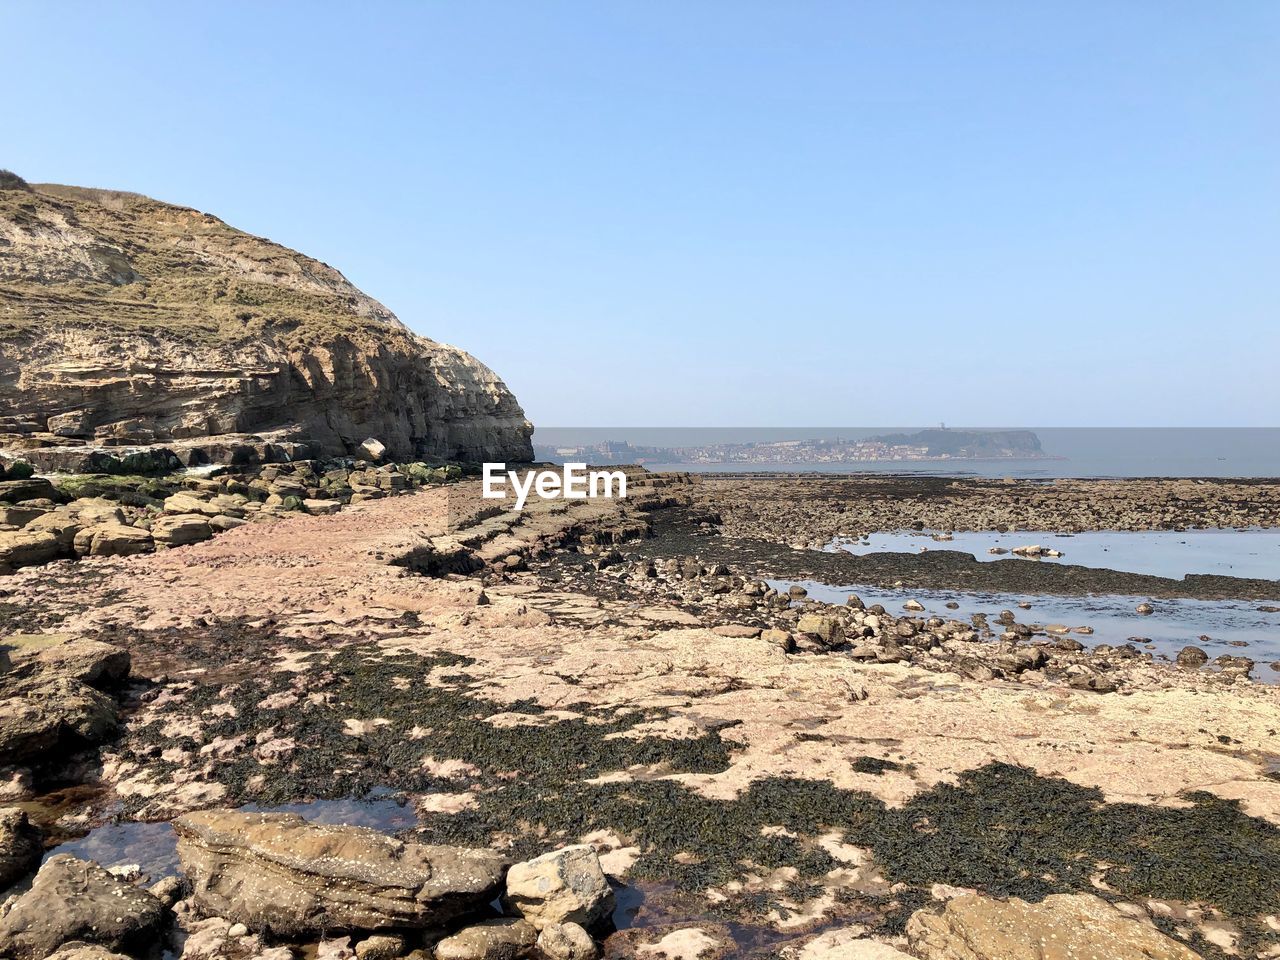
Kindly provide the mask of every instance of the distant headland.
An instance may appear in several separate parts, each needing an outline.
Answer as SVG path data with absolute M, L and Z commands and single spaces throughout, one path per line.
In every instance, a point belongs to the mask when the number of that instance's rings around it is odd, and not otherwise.
M 548 462 L 581 461 L 600 463 L 743 464 L 860 463 L 864 462 L 1017 459 L 1049 459 L 1038 436 L 1030 430 L 959 430 L 940 427 L 909 433 L 895 433 L 856 439 L 839 438 L 780 440 L 676 446 L 646 446 L 611 440 L 575 446 L 535 444 L 535 457 Z

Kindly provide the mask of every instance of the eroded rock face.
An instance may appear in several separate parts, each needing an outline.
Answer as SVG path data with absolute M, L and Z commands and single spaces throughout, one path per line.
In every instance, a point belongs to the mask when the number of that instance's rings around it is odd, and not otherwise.
M 214 810 L 190 814 L 174 821 L 181 864 L 192 885 L 192 894 L 201 912 L 243 923 L 252 930 L 294 935 L 327 931 L 433 927 L 490 902 L 500 890 L 507 863 L 494 851 L 406 843 L 364 827 L 315 825 L 294 814 L 244 813 Z
M 354 453 L 367 438 L 377 438 L 396 459 L 531 460 L 530 425 L 512 394 L 492 371 L 464 352 L 413 334 L 385 307 L 363 294 L 333 268 L 266 240 L 236 231 L 215 217 L 132 194 L 39 184 L 31 189 L 0 190 L 0 433 L 18 434 L 27 443 L 82 441 L 148 444 L 232 435 L 305 443 L 320 456 Z
M 64 945 L 79 941 L 128 952 L 153 942 L 163 921 L 164 908 L 156 898 L 144 890 L 118 879 L 97 864 L 62 854 L 51 858 L 38 872 L 29 891 L 23 894 L 0 921 L 0 955 L 26 960 L 42 960 Z
M 924 909 L 913 915 L 906 930 L 913 952 L 925 960 L 1195 960 L 1198 954 L 1158 931 L 1151 923 L 1127 916 L 1100 898 L 1085 894 L 1048 896 L 1038 904 L 1016 899 L 1004 901 L 970 894 L 951 899 L 940 912 Z

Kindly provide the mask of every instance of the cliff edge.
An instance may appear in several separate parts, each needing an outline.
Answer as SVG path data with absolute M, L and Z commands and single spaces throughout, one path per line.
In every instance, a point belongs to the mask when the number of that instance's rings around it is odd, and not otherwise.
M 29 449 L 83 446 L 123 447 L 173 443 L 206 450 L 233 449 L 237 438 L 318 455 L 352 454 L 367 437 L 379 439 L 395 459 L 530 460 L 532 427 L 512 393 L 492 370 L 459 349 L 413 334 L 386 308 L 350 284 L 336 269 L 272 242 L 237 230 L 210 215 L 135 194 L 46 184 L 29 184 L 9 174 L 0 176 L 0 445 Z

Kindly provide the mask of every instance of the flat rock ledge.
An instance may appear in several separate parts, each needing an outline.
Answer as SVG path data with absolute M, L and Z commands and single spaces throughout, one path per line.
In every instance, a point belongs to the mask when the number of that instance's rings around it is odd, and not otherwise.
M 1198 953 L 1159 932 L 1149 921 L 1129 916 L 1097 896 L 1085 894 L 1050 895 L 1037 904 L 1017 899 L 1002 901 L 976 895 L 964 895 L 948 901 L 942 911 L 918 910 L 908 923 L 907 933 L 913 952 L 925 960 L 1198 960 Z
M 509 863 L 496 851 L 408 843 L 366 828 L 312 824 L 297 815 L 214 810 L 190 814 L 174 821 L 180 862 L 191 883 L 195 904 L 204 915 L 221 917 L 279 935 L 304 935 L 336 930 L 429 929 L 488 904 L 500 894 Z

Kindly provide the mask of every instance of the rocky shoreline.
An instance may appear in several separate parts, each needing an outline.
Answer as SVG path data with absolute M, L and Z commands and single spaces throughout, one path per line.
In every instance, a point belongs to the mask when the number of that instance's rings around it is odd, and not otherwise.
M 1280 798 L 1277 690 L 1252 681 L 1247 657 L 1161 662 L 1134 645 L 1096 646 L 1072 625 L 1036 624 L 1024 610 L 977 622 L 847 600 L 828 604 L 772 583 L 852 562 L 865 580 L 957 582 L 959 565 L 906 556 L 891 570 L 791 545 L 922 523 L 940 529 L 1148 529 L 1209 522 L 1270 526 L 1280 515 L 1280 485 L 1229 481 L 1069 481 L 1056 493 L 1037 483 L 826 477 L 807 483 L 636 474 L 625 502 L 537 502 L 520 515 L 486 510 L 461 470 L 417 477 L 413 466 L 298 463 L 194 481 L 161 497 L 117 483 L 87 496 L 135 530 L 177 515 L 245 520 L 204 541 L 128 556 L 90 547 L 78 561 L 19 567 L 0 581 L 0 630 L 10 657 L 0 678 L 0 751 L 4 759 L 0 857 L 14 886 L 0 918 L 0 956 L 100 957 L 163 948 L 180 958 L 333 958 L 665 957 L 918 958 L 929 960 L 1095 955 L 1124 958 L 1270 956 L 1280 949 Z M 172 823 L 178 872 L 143 879 L 117 863 L 54 855 L 31 877 L 41 853 L 106 823 Z M 280 805 L 375 796 L 394 797 L 417 825 L 389 834 L 322 823 Z M 1167 582 L 1176 596 L 1253 594 L 1264 581 Z M 26 523 L 75 512 L 51 503 Z M 323 498 L 334 510 L 288 509 Z M 1004 578 L 1014 562 L 983 564 Z

